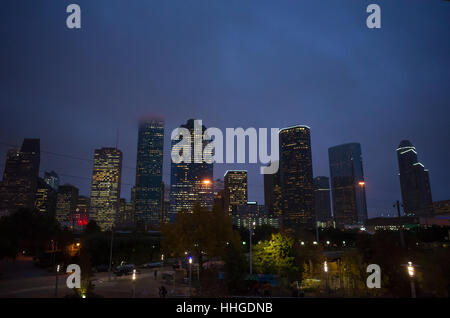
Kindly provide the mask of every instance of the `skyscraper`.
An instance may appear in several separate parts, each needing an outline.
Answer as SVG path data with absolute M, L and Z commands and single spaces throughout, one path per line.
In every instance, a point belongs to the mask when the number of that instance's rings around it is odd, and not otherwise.
M 12 149 L 8 150 L 5 166 L 2 183 L 0 187 L 0 210 L 5 210 L 12 212 L 20 208 L 34 208 L 39 173 L 40 159 L 40 139 L 24 139 L 23 143 L 20 150 Z
M 281 129 L 279 133 L 280 155 L 280 183 L 282 195 L 282 212 L 283 222 L 288 226 L 298 225 L 303 227 L 312 228 L 314 223 L 314 203 L 312 163 L 310 133 L 310 127 L 301 125 Z
M 158 226 L 161 219 L 162 207 L 162 200 L 163 196 L 162 189 L 163 150 L 164 140 L 164 122 L 161 120 L 154 119 L 141 122 L 139 127 L 138 138 L 137 164 L 136 169 L 135 204 L 136 211 L 135 212 L 136 221 L 151 225 Z
M 363 225 L 367 218 L 367 211 L 365 191 L 365 186 L 362 161 L 361 148 L 360 143 L 350 143 L 332 147 L 328 149 L 330 170 L 334 218 L 337 226 L 339 227 Z
M 247 206 L 248 198 L 248 174 L 246 170 L 227 170 L 224 176 L 224 181 L 225 207 L 226 211 L 230 214 L 236 214 L 238 206 Z
M 428 171 L 420 161 L 419 163 L 416 149 L 409 140 L 403 140 L 396 150 L 398 159 L 400 181 L 403 205 L 405 214 L 417 216 L 429 216 L 433 214 L 433 205 Z
M 72 224 L 72 219 L 75 212 L 78 200 L 78 195 L 79 191 L 76 187 L 69 184 L 64 184 L 66 185 L 59 186 L 57 197 L 56 210 L 56 219 L 62 226 L 72 227 L 73 223 Z
M 184 162 L 176 163 L 172 160 L 171 163 L 171 189 L 170 194 L 171 198 L 170 207 L 170 222 L 174 221 L 177 213 L 184 211 L 191 212 L 195 204 L 211 209 L 214 201 L 213 190 L 213 164 L 206 163 L 203 159 L 202 150 L 205 145 L 211 141 L 207 138 L 203 138 L 203 134 L 207 128 L 198 121 L 194 121 L 194 119 L 189 119 L 186 124 L 179 127 L 189 130 L 190 134 L 190 144 L 192 161 L 189 163 Z M 178 145 L 179 141 L 175 140 L 172 143 L 172 150 L 181 152 L 182 148 Z M 198 149 L 194 144 L 194 140 L 200 140 L 201 149 Z M 197 157 L 199 162 L 194 162 Z
M 319 222 L 327 222 L 332 220 L 330 200 L 330 194 L 329 177 L 319 176 L 314 179 L 314 194 L 315 210 L 316 220 Z
M 49 185 L 43 179 L 39 178 L 38 181 L 35 200 L 35 207 L 41 214 L 49 216 L 55 216 L 56 208 L 57 192 Z
M 94 155 L 94 164 L 91 189 L 90 206 L 90 211 L 89 219 L 96 221 L 102 230 L 107 230 L 114 226 L 118 211 L 120 194 L 121 182 L 122 156 L 122 152 L 115 148 L 103 148 L 99 149 L 96 149 Z

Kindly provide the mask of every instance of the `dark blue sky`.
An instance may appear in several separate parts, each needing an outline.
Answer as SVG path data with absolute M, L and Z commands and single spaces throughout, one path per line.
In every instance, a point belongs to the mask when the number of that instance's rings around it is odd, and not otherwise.
M 327 148 L 349 142 L 361 142 L 370 217 L 392 209 L 392 202 L 401 198 L 395 149 L 402 139 L 410 139 L 417 148 L 421 162 L 430 170 L 433 200 L 450 199 L 450 39 L 450 3 L 442 0 L 372 1 L 350 0 L 309 1 L 259 0 L 196 0 L 124 1 L 102 0 L 40 1 L 3 0 L 0 4 L 0 141 L 19 145 L 24 137 L 40 137 L 42 150 L 91 159 L 95 148 L 116 145 L 116 129 L 120 131 L 119 148 L 124 152 L 123 196 L 129 198 L 130 187 L 134 182 L 137 140 L 137 117 L 146 114 L 164 115 L 166 120 L 164 180 L 168 182 L 170 173 L 169 140 L 171 130 L 191 118 L 202 119 L 207 127 L 284 127 L 296 124 L 305 124 L 311 127 L 314 175 L 329 175 Z M 89 194 L 92 163 L 42 153 L 41 170 L 54 170 L 62 175 L 62 182 L 77 185 L 85 196 Z M 249 199 L 263 202 L 263 177 L 258 173 L 260 165 L 215 165 L 215 177 L 222 177 L 225 169 L 249 169 Z M 70 30 L 65 27 L 66 5 L 77 2 L 82 8 L 82 30 Z M 368 30 L 365 23 L 369 3 L 378 3 L 382 10 L 382 29 Z M 0 166 L 3 171 L 6 147 L 0 145 Z

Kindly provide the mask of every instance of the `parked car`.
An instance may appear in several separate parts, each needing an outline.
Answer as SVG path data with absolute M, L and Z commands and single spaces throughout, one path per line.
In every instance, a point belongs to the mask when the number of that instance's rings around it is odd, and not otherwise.
M 146 263 L 144 266 L 144 267 L 149 268 L 161 267 L 162 265 L 162 263 L 160 262 L 153 262 L 151 263 Z
M 114 272 L 117 276 L 130 275 L 134 273 L 132 272 L 136 269 L 135 268 L 133 264 L 125 264 L 127 265 L 122 265 L 118 266 Z M 136 273 L 139 273 L 137 270 Z

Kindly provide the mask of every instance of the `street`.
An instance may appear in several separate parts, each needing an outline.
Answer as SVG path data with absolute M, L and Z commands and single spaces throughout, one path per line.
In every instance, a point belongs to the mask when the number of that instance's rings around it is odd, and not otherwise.
M 167 284 L 161 277 L 162 273 L 172 271 L 172 267 L 169 267 L 157 268 L 158 272 L 157 279 L 154 279 L 154 269 L 137 269 L 140 273 L 136 275 L 136 279 L 133 283 L 131 275 L 118 277 L 116 275 L 105 272 L 93 274 L 94 293 L 106 298 L 129 298 L 133 297 L 133 284 L 135 284 L 135 298 L 152 298 L 159 297 L 159 286 L 164 285 L 168 292 L 167 297 L 183 297 L 188 295 L 188 285 L 177 283 L 173 291 L 173 283 Z M 0 297 L 5 298 L 52 298 L 55 294 L 55 285 L 56 279 L 55 275 L 44 269 L 35 268 L 31 257 L 18 257 L 16 261 L 8 260 L 3 260 L 0 264 Z M 58 277 L 58 298 L 73 295 L 73 291 L 67 288 L 66 283 L 67 275 L 61 272 Z

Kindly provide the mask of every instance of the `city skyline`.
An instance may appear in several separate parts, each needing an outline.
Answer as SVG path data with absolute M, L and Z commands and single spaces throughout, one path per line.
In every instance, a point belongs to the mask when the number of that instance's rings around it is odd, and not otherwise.
M 41 172 L 54 170 L 61 176 L 61 184 L 75 184 L 83 195 L 89 195 L 93 149 L 116 145 L 119 130 L 118 147 L 124 154 L 122 193 L 128 199 L 135 180 L 136 162 L 137 118 L 149 113 L 166 117 L 164 144 L 170 145 L 170 131 L 189 118 L 201 118 L 207 127 L 252 127 L 281 128 L 298 124 L 311 126 L 313 176 L 329 176 L 327 149 L 332 146 L 357 141 L 363 146 L 368 209 L 370 218 L 394 210 L 391 203 L 401 199 L 395 150 L 400 140 L 409 139 L 420 149 L 422 163 L 430 170 L 430 180 L 434 201 L 447 200 L 450 172 L 447 168 L 450 154 L 444 146 L 450 131 L 447 121 L 450 93 L 447 89 L 450 45 L 445 39 L 450 27 L 443 1 L 433 6 L 418 2 L 412 7 L 407 1 L 383 2 L 383 29 L 369 31 L 365 25 L 365 5 L 357 3 L 325 1 L 275 4 L 265 1 L 241 3 L 234 1 L 217 4 L 152 4 L 141 2 L 132 6 L 96 1 L 96 3 L 82 2 L 84 27 L 75 32 L 64 29 L 55 17 L 66 11 L 63 4 L 21 6 L 10 1 L 2 11 L 0 22 L 3 29 L 15 28 L 14 34 L 2 34 L 4 49 L 0 53 L 3 72 L 0 79 L 4 92 L 0 97 L 3 112 L 0 121 L 1 142 L 20 146 L 24 137 L 41 138 Z M 227 170 L 244 169 L 249 171 L 249 200 L 263 203 L 263 177 L 259 174 L 257 165 L 215 165 L 214 180 Z M 163 182 L 170 184 L 170 160 L 164 159 Z M 2 145 L 0 149 L 0 167 L 4 166 L 8 146 Z M 52 155 L 48 152 L 83 158 L 87 161 Z M 170 158 L 170 147 L 164 147 L 164 158 Z M 322 15 L 324 5 L 333 15 Z M 41 27 L 48 31 L 42 41 Z M 123 17 L 124 23 L 116 23 L 117 17 Z M 412 23 L 405 25 L 405 15 Z

